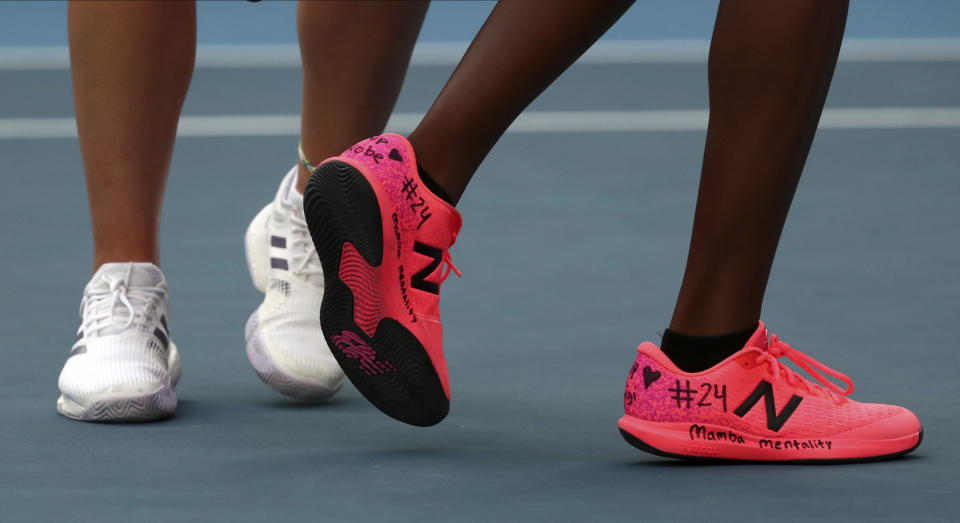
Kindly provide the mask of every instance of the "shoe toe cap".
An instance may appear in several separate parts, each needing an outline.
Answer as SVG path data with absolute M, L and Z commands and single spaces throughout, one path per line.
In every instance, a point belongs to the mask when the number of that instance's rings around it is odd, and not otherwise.
M 920 433 L 922 426 L 916 415 L 908 409 L 901 407 L 892 407 L 894 412 L 890 415 L 861 427 L 843 433 L 838 436 L 845 438 L 858 439 L 893 439 Z

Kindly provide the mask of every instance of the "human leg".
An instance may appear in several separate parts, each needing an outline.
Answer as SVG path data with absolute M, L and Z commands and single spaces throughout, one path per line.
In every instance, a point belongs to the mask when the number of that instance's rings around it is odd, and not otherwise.
M 195 48 L 195 4 L 190 2 L 69 2 L 68 20 L 75 109 L 88 192 L 94 243 L 94 271 L 103 263 L 133 261 L 158 262 L 158 229 L 165 182 L 173 147 L 179 113 L 191 78 Z
M 177 401 L 174 389 L 181 373 L 178 351 L 170 338 L 168 290 L 158 263 L 157 235 L 162 197 L 180 110 L 189 82 L 193 63 L 195 35 L 195 9 L 193 3 L 136 2 L 70 2 L 68 12 L 70 48 L 76 116 L 89 198 L 94 244 L 94 275 L 85 288 L 81 309 L 82 323 L 58 382 L 61 394 L 56 406 L 64 416 L 89 421 L 148 421 L 173 414 Z
M 337 155 L 358 140 L 382 132 L 397 100 L 415 42 L 428 7 L 429 1 L 392 2 L 388 1 L 350 2 L 319 2 L 299 1 L 297 23 L 303 69 L 303 93 L 301 117 L 301 140 L 305 156 L 315 162 Z M 301 163 L 298 170 L 297 190 L 302 193 L 310 174 Z
M 442 347 L 442 327 L 439 315 L 439 290 L 452 268 L 449 251 L 460 229 L 461 219 L 454 206 L 477 166 L 520 112 L 615 21 L 632 2 L 627 1 L 585 2 L 533 2 L 510 0 L 499 2 L 427 115 L 408 140 L 398 135 L 384 134 L 357 143 L 345 153 L 322 164 L 307 185 L 304 206 L 310 231 L 323 266 L 325 290 L 320 316 L 323 333 L 339 363 L 361 393 L 385 413 L 407 423 L 425 426 L 440 422 L 449 410 L 450 389 Z
M 724 0 L 719 7 L 709 61 L 710 115 L 697 205 L 687 266 L 670 329 L 693 335 L 714 335 L 752 328 L 759 320 L 762 299 L 780 234 L 813 139 L 833 74 L 845 24 L 847 2 L 810 2 L 806 1 L 776 2 Z
M 625 414 L 617 424 L 626 440 L 646 451 L 665 456 L 775 461 L 845 462 L 897 457 L 913 451 L 922 441 L 922 426 L 914 414 L 900 406 L 862 403 L 852 400 L 853 380 L 784 343 L 759 321 L 764 291 L 779 237 L 814 135 L 838 55 L 846 16 L 847 2 L 723 0 L 719 8 L 709 62 L 711 112 L 689 258 L 675 312 L 660 349 L 650 342 L 641 343 L 624 392 Z M 806 379 L 781 362 L 787 358 L 814 378 Z M 842 389 L 832 379 L 845 383 Z
M 416 150 L 422 168 L 450 197 L 454 205 L 458 202 L 474 172 L 506 129 L 526 107 L 622 16 L 634 0 L 610 0 L 590 2 L 571 1 L 547 2 L 543 1 L 503 0 L 498 3 L 474 39 L 460 63 L 422 121 L 408 138 Z
M 427 8 L 428 2 L 300 2 L 298 6 L 298 29 L 303 67 L 303 89 L 301 137 L 304 158 L 323 159 L 339 153 L 359 139 L 382 131 L 396 102 L 414 43 Z M 301 161 L 285 176 L 272 202 L 258 214 L 248 228 L 246 238 L 247 259 L 255 286 L 266 295 L 263 302 L 248 320 L 245 332 L 247 355 L 256 373 L 267 385 L 288 396 L 318 401 L 334 395 L 344 382 L 344 375 L 325 343 L 317 319 L 323 294 L 323 273 L 303 216 L 302 191 L 311 171 Z

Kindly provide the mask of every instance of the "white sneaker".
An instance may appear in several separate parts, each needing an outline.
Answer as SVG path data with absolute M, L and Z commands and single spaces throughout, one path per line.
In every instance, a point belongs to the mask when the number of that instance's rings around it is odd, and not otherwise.
M 66 417 L 87 421 L 148 421 L 172 415 L 178 403 L 174 388 L 182 372 L 177 350 L 169 335 L 168 289 L 161 269 L 150 263 L 131 263 L 109 263 L 102 265 L 85 287 L 80 309 L 82 322 L 70 355 L 59 377 L 60 396 L 57 402 L 57 410 Z
M 245 239 L 247 261 L 254 286 L 266 295 L 264 301 L 250 317 L 246 326 L 246 348 L 248 357 L 256 373 L 267 385 L 288 396 L 313 400 L 330 398 L 344 384 L 345 376 L 326 344 L 319 321 L 320 306 L 323 294 L 323 276 L 319 259 L 307 228 L 302 208 L 302 196 L 290 190 L 297 180 L 297 168 L 293 167 L 284 178 L 274 200 L 258 213 L 248 228 Z

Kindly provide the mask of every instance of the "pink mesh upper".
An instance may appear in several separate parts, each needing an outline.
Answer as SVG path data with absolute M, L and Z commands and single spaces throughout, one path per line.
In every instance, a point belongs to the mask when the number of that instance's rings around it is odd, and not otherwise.
M 624 401 L 626 414 L 644 420 L 719 424 L 737 430 L 767 437 L 800 438 L 825 437 L 864 427 L 905 412 L 904 408 L 890 405 L 862 403 L 829 393 L 813 384 L 807 388 L 793 384 L 779 374 L 769 372 L 766 364 L 756 362 L 759 350 L 766 349 L 766 336 L 755 336 L 746 348 L 709 370 L 699 373 L 688 374 L 678 370 L 652 342 L 642 344 L 627 380 Z M 765 398 L 761 397 L 743 417 L 733 413 L 765 379 L 772 385 L 775 413 L 781 413 L 795 394 L 803 399 L 777 432 L 768 428 Z

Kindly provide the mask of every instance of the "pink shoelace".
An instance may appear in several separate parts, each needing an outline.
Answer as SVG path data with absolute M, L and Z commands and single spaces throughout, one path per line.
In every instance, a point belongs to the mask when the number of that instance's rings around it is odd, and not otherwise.
M 462 273 L 453 265 L 452 258 L 448 250 L 444 250 L 442 256 L 442 262 L 445 266 L 444 270 L 441 276 L 441 283 L 445 281 L 449 275 L 451 271 L 455 273 L 458 277 L 462 277 Z
M 767 349 L 760 352 L 755 362 L 768 364 L 769 378 L 774 379 L 780 376 L 784 377 L 788 383 L 794 386 L 800 386 L 810 392 L 812 386 L 825 391 L 836 403 L 840 403 L 845 397 L 853 392 L 854 386 L 851 378 L 819 362 L 813 358 L 791 347 L 786 343 L 780 340 L 776 334 L 771 334 Z M 785 356 L 817 380 L 820 385 L 814 384 L 782 363 L 777 359 Z M 846 384 L 846 388 L 842 389 L 822 374 L 818 370 Z

